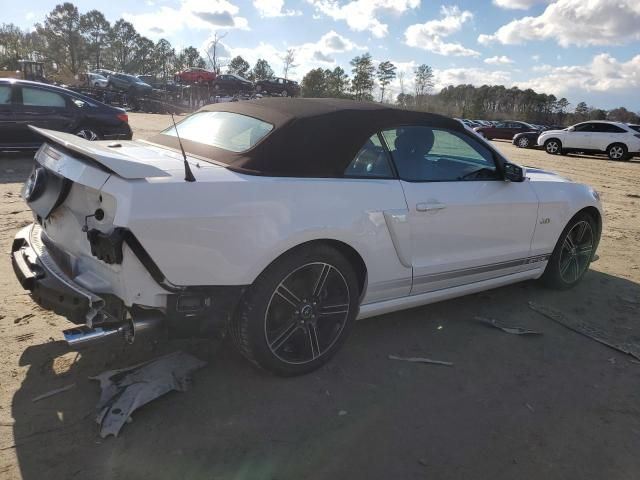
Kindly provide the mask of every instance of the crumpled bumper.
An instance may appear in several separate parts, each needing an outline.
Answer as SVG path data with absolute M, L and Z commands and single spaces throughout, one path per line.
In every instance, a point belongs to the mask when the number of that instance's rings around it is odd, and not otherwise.
M 36 224 L 31 224 L 18 232 L 14 239 L 11 252 L 12 264 L 15 274 L 22 287 L 30 292 L 35 302 L 43 308 L 64 316 L 73 322 L 79 324 L 90 323 L 98 312 L 105 306 L 105 302 L 102 298 L 87 290 L 70 279 L 61 266 L 54 260 L 54 253 L 49 250 L 42 241 L 42 228 Z

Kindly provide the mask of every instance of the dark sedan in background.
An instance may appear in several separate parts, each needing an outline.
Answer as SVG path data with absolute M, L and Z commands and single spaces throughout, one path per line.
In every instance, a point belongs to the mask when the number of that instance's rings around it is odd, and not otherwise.
M 222 74 L 224 75 L 219 75 L 213 83 L 213 87 L 216 91 L 230 93 L 247 92 L 253 92 L 254 88 L 254 84 L 250 81 L 244 78 L 234 74 Z
M 144 82 L 136 76 L 122 73 L 112 73 L 108 78 L 108 86 L 117 90 L 121 90 L 126 92 L 130 95 L 143 96 L 151 94 L 153 89 L 152 86 Z
M 300 95 L 300 86 L 298 82 L 280 77 L 274 77 L 276 78 L 264 79 L 256 81 L 256 92 L 259 93 L 278 94 L 282 96 L 287 96 L 294 97 Z
M 550 130 L 561 130 L 566 127 L 561 126 L 554 125 L 550 126 L 539 126 L 540 129 L 535 131 L 529 131 L 518 133 L 513 136 L 512 143 L 516 146 L 520 148 L 537 148 L 537 141 L 539 136 L 543 131 Z
M 112 107 L 72 91 L 63 88 L 31 81 L 0 79 L 0 150 L 37 149 L 41 144 L 43 139 L 30 129 L 28 125 L 76 134 L 89 140 L 108 139 L 128 140 L 132 138 L 132 132 L 128 122 L 128 116 L 123 109 Z
M 499 139 L 512 140 L 515 134 L 526 132 L 538 132 L 541 130 L 525 122 L 517 121 L 503 121 L 501 122 L 496 122 L 496 124 L 492 126 L 488 126 L 478 127 L 474 129 L 477 133 L 489 140 L 494 139 Z

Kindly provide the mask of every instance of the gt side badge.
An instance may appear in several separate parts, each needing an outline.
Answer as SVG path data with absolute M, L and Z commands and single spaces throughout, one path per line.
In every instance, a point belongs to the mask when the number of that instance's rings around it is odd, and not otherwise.
M 539 223 L 542 224 L 549 224 L 551 222 L 550 218 L 542 218 Z

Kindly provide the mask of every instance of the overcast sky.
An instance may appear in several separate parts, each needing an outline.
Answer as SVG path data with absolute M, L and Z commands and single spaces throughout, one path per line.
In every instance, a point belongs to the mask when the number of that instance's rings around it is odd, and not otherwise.
M 574 107 L 580 100 L 605 109 L 622 105 L 640 112 L 640 0 L 463 0 L 445 3 L 429 0 L 362 0 L 348 1 L 320 0 L 293 1 L 275 0 L 157 0 L 123 1 L 83 0 L 75 2 L 82 12 L 95 8 L 101 10 L 111 22 L 123 17 L 134 24 L 139 32 L 155 40 L 165 37 L 176 47 L 191 45 L 204 48 L 213 32 L 228 32 L 223 44 L 230 56 L 241 55 L 252 64 L 260 57 L 268 59 L 277 74 L 281 74 L 282 55 L 288 47 L 295 49 L 298 66 L 290 77 L 299 79 L 311 68 L 341 66 L 350 73 L 349 59 L 368 50 L 376 61 L 390 60 L 405 72 L 406 86 L 411 89 L 411 73 L 416 64 L 427 63 L 435 69 L 437 88 L 459 83 L 512 85 L 567 97 Z M 2 21 L 14 23 L 26 29 L 41 21 L 57 2 L 49 0 L 2 1 Z

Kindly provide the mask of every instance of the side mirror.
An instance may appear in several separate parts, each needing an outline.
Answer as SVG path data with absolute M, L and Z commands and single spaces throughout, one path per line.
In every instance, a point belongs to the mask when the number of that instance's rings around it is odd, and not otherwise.
M 575 127 L 573 126 L 569 127 L 567 130 L 567 131 L 571 132 L 575 131 Z
M 504 180 L 511 182 L 522 182 L 525 180 L 523 168 L 519 166 L 511 163 L 505 163 L 503 169 Z

